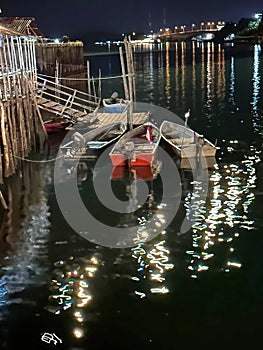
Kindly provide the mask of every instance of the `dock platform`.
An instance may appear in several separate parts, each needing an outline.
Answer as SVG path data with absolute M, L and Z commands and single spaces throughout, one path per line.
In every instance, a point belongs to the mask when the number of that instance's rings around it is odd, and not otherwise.
M 127 119 L 127 113 L 125 112 L 123 113 L 100 113 L 90 114 L 82 118 L 83 117 L 81 117 L 76 120 L 80 123 L 84 122 L 88 122 L 88 128 L 91 129 L 100 127 L 113 123 L 120 121 L 121 121 L 126 124 L 128 122 Z M 138 112 L 132 114 L 132 125 L 137 126 L 147 122 L 149 120 L 150 112 Z M 66 130 L 70 130 L 75 127 L 74 126 L 70 126 L 66 128 Z

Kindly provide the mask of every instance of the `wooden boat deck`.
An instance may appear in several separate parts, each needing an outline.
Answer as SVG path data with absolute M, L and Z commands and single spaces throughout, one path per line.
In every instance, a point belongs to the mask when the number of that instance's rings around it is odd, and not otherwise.
M 182 145 L 184 146 L 189 144 L 193 144 L 195 143 L 193 138 L 173 138 L 171 139 L 167 139 L 171 142 L 175 144 L 180 146 Z
M 95 117 L 94 123 L 94 127 L 98 127 L 106 125 L 112 123 L 116 122 L 121 121 L 125 123 L 127 122 L 127 117 L 126 113 L 97 113 L 93 116 Z M 149 119 L 149 113 L 147 112 L 144 112 L 140 113 L 133 113 L 132 117 L 133 123 L 134 125 L 138 125 L 143 124 Z

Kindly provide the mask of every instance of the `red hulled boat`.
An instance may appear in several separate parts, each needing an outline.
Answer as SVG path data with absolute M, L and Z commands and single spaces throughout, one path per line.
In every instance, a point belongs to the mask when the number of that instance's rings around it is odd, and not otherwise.
M 159 129 L 152 123 L 148 122 L 136 128 L 131 130 L 122 136 L 119 140 L 115 145 L 109 155 L 113 166 L 124 166 L 127 164 L 130 166 L 147 166 L 152 165 L 153 161 L 155 158 L 160 140 L 161 137 Z

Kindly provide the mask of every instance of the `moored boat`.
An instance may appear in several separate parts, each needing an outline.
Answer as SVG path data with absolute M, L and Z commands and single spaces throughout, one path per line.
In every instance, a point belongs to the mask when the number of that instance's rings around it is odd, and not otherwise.
M 174 122 L 167 121 L 163 121 L 160 128 L 160 132 L 162 137 L 173 149 L 179 157 L 184 158 L 191 158 L 195 157 L 199 155 L 205 157 L 214 157 L 218 148 L 215 144 L 214 144 L 208 140 L 202 135 L 189 128 L 190 127 L 180 125 Z
M 68 142 L 60 147 L 61 151 L 64 153 L 66 158 L 78 158 L 83 155 L 84 155 L 91 149 L 96 150 L 103 149 L 117 140 L 123 135 L 126 130 L 126 124 L 120 121 L 103 126 L 89 131 L 83 134 L 76 132 L 72 135 L 72 140 Z
M 120 113 L 124 111 L 127 106 L 129 102 L 130 101 L 125 100 L 121 98 L 118 98 L 118 93 L 116 92 L 114 92 L 111 96 L 110 98 L 106 98 L 102 99 L 102 104 L 105 109 L 106 112 L 111 113 Z
M 55 133 L 59 132 L 66 129 L 71 123 L 70 121 L 63 118 L 60 118 L 56 117 L 49 120 L 45 121 L 44 122 L 45 128 L 48 134 Z
M 157 150 L 161 137 L 159 129 L 152 123 L 148 122 L 137 127 L 124 134 L 118 141 L 115 145 L 111 151 L 109 155 L 113 166 L 125 166 L 128 161 L 129 166 L 145 166 L 152 165 L 157 153 Z

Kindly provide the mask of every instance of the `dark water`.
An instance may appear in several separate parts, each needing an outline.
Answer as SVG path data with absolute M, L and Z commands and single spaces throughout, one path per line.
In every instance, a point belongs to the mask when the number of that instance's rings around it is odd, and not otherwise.
M 156 50 L 136 51 L 137 91 L 138 101 L 158 105 L 181 116 L 191 107 L 190 126 L 218 144 L 217 165 L 208 171 L 208 190 L 205 194 L 203 172 L 179 169 L 180 180 L 175 179 L 175 194 L 171 194 L 168 206 L 162 204 L 162 178 L 160 172 L 154 179 L 146 178 L 150 194 L 143 206 L 132 215 L 116 215 L 101 205 L 93 190 L 93 181 L 95 161 L 82 162 L 78 172 L 78 187 L 82 200 L 96 218 L 100 221 L 114 226 L 131 225 L 143 226 L 151 216 L 157 215 L 161 223 L 177 207 L 171 224 L 152 240 L 146 243 L 139 240 L 132 248 L 110 248 L 87 241 L 68 225 L 57 204 L 53 182 L 53 163 L 23 163 L 20 172 L 6 182 L 5 195 L 10 205 L 9 211 L 1 218 L 0 273 L 0 343 L 3 349 L 16 349 L 24 344 L 29 349 L 61 348 L 66 349 L 173 349 L 211 347 L 237 348 L 241 344 L 251 347 L 261 339 L 263 306 L 263 273 L 262 266 L 263 222 L 261 213 L 263 188 L 262 173 L 262 126 L 263 104 L 262 96 L 263 64 L 260 47 L 222 47 L 211 44 L 188 45 L 182 44 L 163 45 Z M 103 76 L 119 74 L 119 63 L 117 55 L 89 56 L 94 71 L 101 66 Z M 134 195 L 129 176 L 119 180 L 111 180 L 115 195 L 124 200 Z M 48 158 L 54 158 L 63 135 L 49 138 Z M 115 90 L 121 92 L 121 81 L 113 80 L 103 86 L 103 93 L 106 97 Z M 44 333 L 54 333 L 62 342 L 48 344 L 40 339 Z M 192 227 L 183 234 L 180 227 L 186 218 L 192 221 Z M 62 184 L 71 176 L 73 169 L 67 164 Z M 106 174 L 107 165 L 96 170 L 100 174 Z

